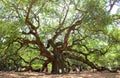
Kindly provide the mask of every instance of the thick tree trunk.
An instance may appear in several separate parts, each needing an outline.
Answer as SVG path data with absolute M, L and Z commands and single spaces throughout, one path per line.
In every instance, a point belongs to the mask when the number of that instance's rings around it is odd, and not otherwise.
M 61 74 L 65 73 L 64 68 L 66 68 L 66 66 L 64 58 L 61 52 L 59 51 L 61 50 L 58 50 L 54 52 L 54 59 L 52 61 L 52 69 L 51 73 L 54 74 Z
M 65 65 L 64 61 L 59 58 L 55 59 L 52 63 L 52 69 L 51 73 L 54 74 L 62 74 L 66 72 L 64 71 Z

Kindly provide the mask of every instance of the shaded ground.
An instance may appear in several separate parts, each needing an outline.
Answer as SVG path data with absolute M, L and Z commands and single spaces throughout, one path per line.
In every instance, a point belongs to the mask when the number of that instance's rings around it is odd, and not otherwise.
M 54 75 L 42 73 L 30 72 L 13 72 L 15 71 L 8 72 L 4 72 L 0 71 L 0 78 L 120 78 L 120 71 L 119 73 L 115 73 L 103 72 L 93 72 L 95 73 L 91 72 L 85 71 L 78 74 L 72 73 L 68 74 Z

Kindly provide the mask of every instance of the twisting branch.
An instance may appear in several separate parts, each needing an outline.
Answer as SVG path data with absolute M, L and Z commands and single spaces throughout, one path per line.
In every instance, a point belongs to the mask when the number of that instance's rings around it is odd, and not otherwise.
M 84 36 L 84 37 L 80 39 L 76 39 L 72 41 L 72 44 L 68 47 L 73 47 L 75 45 L 81 45 L 80 42 L 81 42 L 87 38 L 89 36 Z
M 38 47 L 40 51 L 40 55 L 44 56 L 48 58 L 52 58 L 52 55 L 48 52 L 50 51 L 47 51 L 46 47 L 44 45 L 41 41 L 39 35 L 37 31 L 37 28 L 40 26 L 37 27 L 31 22 L 29 18 L 30 12 L 32 12 L 32 8 L 34 3 L 35 3 L 36 0 L 32 0 L 29 6 L 26 16 L 25 22 L 28 26 L 30 29 L 31 30 L 33 35 L 35 36 L 36 40 L 33 40 L 31 41 L 27 39 L 20 39 L 21 41 L 27 44 L 29 43 L 34 44 L 36 44 Z M 31 32 L 27 33 L 23 32 L 25 34 L 27 34 L 31 33 Z
M 72 59 L 74 59 L 82 62 L 88 65 L 93 68 L 98 69 L 100 69 L 96 67 L 94 63 L 90 62 L 88 59 L 84 59 L 81 57 L 75 56 L 70 54 L 69 53 L 67 58 Z
M 63 27 L 63 23 L 64 24 L 68 14 L 69 10 L 69 6 L 68 6 L 64 17 L 62 21 L 60 21 L 57 29 L 56 28 L 56 33 L 52 39 L 54 42 L 56 38 L 64 31 L 69 27 L 66 27 L 62 29 L 61 28 Z
M 70 27 L 66 27 L 66 28 L 61 29 L 57 32 L 56 33 L 53 37 L 53 39 L 52 37 L 53 43 L 59 35 L 67 29 Z
M 30 59 L 29 65 L 32 70 L 32 64 L 35 60 L 39 60 L 39 57 L 34 57 L 34 59 L 33 57 L 31 61 Z
M 29 25 L 33 31 L 34 30 L 36 32 L 37 32 L 36 27 L 33 25 L 34 24 L 30 22 L 29 17 L 32 7 L 36 0 L 32 0 L 29 6 L 28 11 L 26 16 L 25 23 Z
M 36 41 L 35 40 L 31 40 L 31 41 L 28 39 L 20 38 L 18 38 L 14 41 L 20 42 L 24 44 L 36 44 Z
M 115 4 L 118 0 L 114 0 L 112 4 L 112 1 L 110 0 L 110 8 L 108 12 L 111 12 L 112 9 Z
M 32 7 L 36 0 L 32 0 L 29 6 L 28 11 L 26 17 L 26 23 L 28 21 L 31 9 L 32 9 Z
M 65 16 L 63 19 L 62 24 L 63 25 L 65 21 L 69 11 L 69 6 L 68 6 L 66 11 Z
M 33 12 L 35 11 L 31 11 L 31 12 L 33 15 L 33 17 L 38 24 L 35 28 L 38 29 L 40 26 L 40 20 L 39 16 L 36 15 L 39 15 Z
M 13 55 L 18 55 L 18 52 L 23 46 L 22 42 L 21 44 L 20 42 L 20 46 L 14 53 L 7 56 L 6 56 L 5 60 L 7 60 L 7 58 L 11 57 Z M 10 47 L 10 46 L 9 45 L 9 47 Z
M 63 44 L 62 50 L 66 49 L 66 48 L 68 44 L 68 39 L 70 34 L 72 30 L 74 30 L 76 26 L 80 25 L 82 22 L 82 20 L 78 20 L 78 21 L 74 23 L 76 24 L 74 24 L 68 28 L 66 35 L 65 33 L 64 42 L 64 46 Z
M 79 51 L 75 49 L 68 48 L 67 51 L 70 51 L 78 53 L 83 55 L 86 56 L 87 54 L 79 50 Z
M 58 27 L 56 30 L 57 31 L 58 31 L 63 27 L 63 23 L 64 24 L 67 17 L 69 10 L 69 6 L 66 11 L 65 15 L 62 21 L 60 20 Z

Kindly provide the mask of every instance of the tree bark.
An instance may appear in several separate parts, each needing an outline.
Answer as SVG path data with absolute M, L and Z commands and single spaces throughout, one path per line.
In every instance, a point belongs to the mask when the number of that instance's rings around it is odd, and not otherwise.
M 100 70 L 100 68 L 96 66 L 93 62 L 91 62 L 88 60 L 81 57 L 76 56 L 72 55 L 70 55 L 69 53 L 68 58 L 77 60 L 82 62 L 86 64 L 92 68 L 95 69 Z
M 50 62 L 49 58 L 48 60 L 46 60 L 42 67 L 41 72 L 43 72 L 46 68 L 46 72 L 48 72 L 48 67 L 47 66 Z
M 54 74 L 61 74 L 65 73 L 64 69 L 66 66 L 64 58 L 62 52 L 59 50 L 54 50 L 56 51 L 52 53 L 54 53 L 54 59 L 52 61 L 52 69 L 51 73 Z

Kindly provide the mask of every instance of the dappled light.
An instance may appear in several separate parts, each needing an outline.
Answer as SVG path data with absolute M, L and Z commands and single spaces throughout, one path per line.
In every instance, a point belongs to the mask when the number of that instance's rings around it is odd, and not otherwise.
M 63 74 L 55 75 L 42 73 L 28 72 L 0 72 L 0 78 L 120 78 L 120 73 L 116 73 L 102 72 L 93 72 L 95 73 L 91 72 L 85 71 L 78 74 L 72 73 L 67 74 Z

